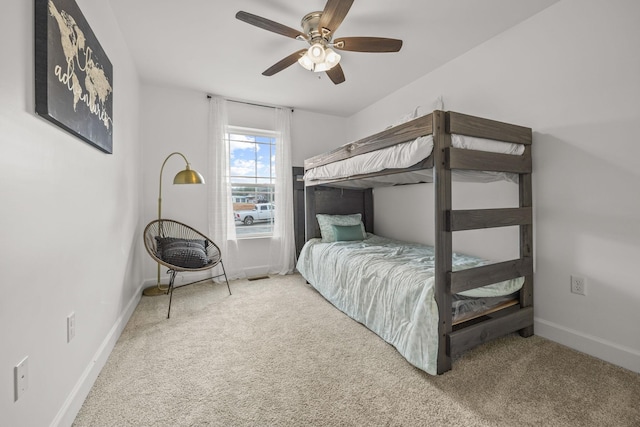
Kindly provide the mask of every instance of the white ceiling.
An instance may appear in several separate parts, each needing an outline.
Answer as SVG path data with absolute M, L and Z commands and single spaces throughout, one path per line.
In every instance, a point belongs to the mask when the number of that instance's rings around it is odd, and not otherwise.
M 298 108 L 311 111 L 347 117 L 544 9 L 560 0 L 356 0 L 334 37 L 373 36 L 403 39 L 402 51 L 395 53 L 373 53 L 341 52 L 346 82 L 335 86 L 324 73 L 312 73 L 295 64 L 271 77 L 261 76 L 262 72 L 281 59 L 308 45 L 303 41 L 296 40 L 252 26 L 235 18 L 235 14 L 241 10 L 264 17 L 295 29 L 301 29 L 300 20 L 307 12 L 324 10 L 325 0 L 142 0 L 109 0 L 143 81 L 192 89 L 240 100 Z

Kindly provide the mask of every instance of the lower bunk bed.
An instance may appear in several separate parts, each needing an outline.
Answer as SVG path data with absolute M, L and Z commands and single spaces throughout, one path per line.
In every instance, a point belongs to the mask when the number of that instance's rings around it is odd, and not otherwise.
M 435 111 L 429 114 L 305 161 L 305 243 L 298 260 L 297 269 L 307 281 L 338 309 L 367 327 L 393 346 L 412 364 L 430 374 L 441 374 L 451 369 L 453 359 L 470 349 L 492 339 L 515 332 L 524 337 L 533 335 L 533 261 L 531 171 L 531 129 L 452 112 Z M 373 234 L 373 189 L 381 185 L 403 185 L 426 182 L 434 183 L 435 242 L 433 246 L 403 242 Z M 511 208 L 454 210 L 451 203 L 452 179 L 459 171 L 465 180 L 477 173 L 489 172 L 490 179 L 478 178 L 480 182 L 507 179 L 519 186 L 519 206 Z M 457 231 L 519 225 L 520 257 L 509 261 L 495 262 L 452 252 L 452 233 Z M 401 165 L 383 165 L 370 159 L 378 152 L 401 151 L 416 138 L 424 140 L 426 135 L 432 143 L 431 149 Z M 469 147 L 451 144 L 460 134 L 470 138 L 489 139 L 490 145 L 513 144 L 522 145 L 522 149 L 506 152 L 482 145 Z M 341 173 L 334 178 L 327 174 L 335 165 Z M 367 172 L 367 164 L 377 164 L 375 171 Z M 358 165 L 351 173 L 347 161 Z
M 368 233 L 358 238 L 352 235 L 349 239 L 325 243 L 319 238 L 310 240 L 303 248 L 297 266 L 299 272 L 314 288 L 337 308 L 355 320 L 365 325 L 388 343 L 394 346 L 411 364 L 433 375 L 437 374 L 438 322 L 438 309 L 435 299 L 434 263 L 435 255 L 433 246 L 397 241 Z M 516 294 L 522 286 L 523 278 L 517 278 L 454 295 L 452 307 L 452 320 L 454 325 L 485 315 L 489 312 L 517 304 Z M 453 271 L 489 264 L 486 260 L 460 254 L 453 254 Z

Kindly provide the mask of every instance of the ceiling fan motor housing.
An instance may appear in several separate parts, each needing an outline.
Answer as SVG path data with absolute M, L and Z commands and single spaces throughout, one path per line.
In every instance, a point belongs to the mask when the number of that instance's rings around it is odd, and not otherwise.
M 317 11 L 309 13 L 302 18 L 301 23 L 304 32 L 308 37 L 308 42 L 313 45 L 314 44 L 319 43 L 325 46 L 331 42 L 332 35 L 330 31 L 326 29 L 319 29 L 319 22 L 323 12 Z

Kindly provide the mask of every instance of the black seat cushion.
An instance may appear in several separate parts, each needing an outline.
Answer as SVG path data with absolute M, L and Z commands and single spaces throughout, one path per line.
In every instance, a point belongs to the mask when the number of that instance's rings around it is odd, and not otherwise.
M 207 244 L 206 240 L 196 239 L 184 239 L 168 237 L 156 237 L 158 250 L 158 257 L 169 264 L 184 268 L 201 268 L 213 262 L 208 258 L 206 248 Z

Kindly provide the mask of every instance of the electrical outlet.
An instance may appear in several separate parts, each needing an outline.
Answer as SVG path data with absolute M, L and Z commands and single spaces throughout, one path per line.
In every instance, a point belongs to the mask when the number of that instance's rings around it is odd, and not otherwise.
M 69 343 L 75 337 L 76 325 L 75 314 L 73 311 L 67 318 L 67 342 Z
M 571 275 L 571 291 L 572 293 L 581 295 L 586 296 L 586 281 L 583 277 Z
M 28 389 L 28 355 L 14 367 L 14 398 L 16 402 Z

